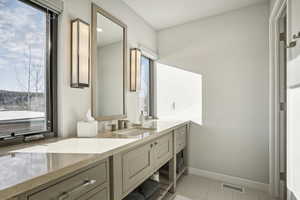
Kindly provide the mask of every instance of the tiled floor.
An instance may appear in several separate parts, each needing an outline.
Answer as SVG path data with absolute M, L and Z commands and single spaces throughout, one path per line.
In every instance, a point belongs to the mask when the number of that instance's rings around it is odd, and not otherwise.
M 253 190 L 254 189 L 245 188 L 245 191 L 242 193 L 234 191 L 230 189 L 222 189 L 222 182 L 220 182 L 192 175 L 187 175 L 189 176 L 184 176 L 180 179 L 178 183 L 177 194 L 175 200 L 273 200 L 267 196 L 264 192 Z

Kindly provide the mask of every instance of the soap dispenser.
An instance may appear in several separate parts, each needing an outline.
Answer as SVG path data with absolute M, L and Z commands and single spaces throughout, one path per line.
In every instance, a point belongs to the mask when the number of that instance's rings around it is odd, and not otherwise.
M 143 126 L 144 120 L 144 115 L 143 111 L 141 111 L 139 119 L 139 121 L 141 125 L 142 126 Z

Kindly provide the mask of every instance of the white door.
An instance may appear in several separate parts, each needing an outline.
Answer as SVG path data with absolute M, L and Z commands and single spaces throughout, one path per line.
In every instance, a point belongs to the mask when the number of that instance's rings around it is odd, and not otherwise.
M 288 199 L 300 199 L 300 38 L 297 38 L 300 31 L 300 0 L 288 0 L 288 42 L 297 41 L 296 47 L 288 49 L 287 66 L 287 177 Z M 295 38 L 292 36 L 295 35 Z

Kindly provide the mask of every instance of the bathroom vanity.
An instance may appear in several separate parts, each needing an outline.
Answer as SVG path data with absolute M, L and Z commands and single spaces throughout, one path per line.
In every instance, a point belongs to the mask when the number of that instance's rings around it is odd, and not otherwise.
M 102 133 L 93 138 L 55 138 L 23 145 L 0 149 L 0 200 L 12 199 L 17 200 L 120 200 L 125 199 L 135 191 L 154 174 L 160 174 L 157 181 L 158 196 L 154 200 L 172 199 L 176 190 L 176 183 L 179 177 L 186 172 L 187 156 L 187 139 L 189 131 L 189 121 L 169 121 L 153 120 L 151 127 L 132 127 L 128 129 Z M 99 121 L 108 121 L 126 119 L 127 73 L 127 26 L 122 22 L 93 3 L 92 8 L 92 41 L 91 45 L 92 77 L 92 116 Z
M 170 199 L 175 191 L 177 179 L 187 170 L 185 166 L 179 171 L 176 170 L 177 153 L 182 152 L 186 154 L 187 141 L 187 137 L 189 129 L 189 122 L 156 121 L 156 130 L 138 129 L 129 129 L 125 131 L 108 132 L 104 134 L 99 134 L 97 138 L 82 139 L 78 138 L 66 139 L 53 139 L 54 141 L 35 144 L 30 145 L 26 147 L 16 148 L 6 153 L 2 152 L 0 156 L 0 163 L 1 177 L 5 177 L 0 183 L 0 195 L 1 199 L 25 200 L 64 200 L 68 199 L 89 200 L 119 200 L 123 199 L 131 192 L 165 165 L 168 165 L 167 173 L 160 172 L 160 197 L 157 199 Z M 65 147 L 68 143 L 71 147 Z M 186 155 L 184 160 L 186 166 Z

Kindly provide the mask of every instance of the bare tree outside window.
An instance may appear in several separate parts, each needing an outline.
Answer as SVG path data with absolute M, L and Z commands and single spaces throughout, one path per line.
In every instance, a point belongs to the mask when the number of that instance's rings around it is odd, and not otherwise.
M 26 110 L 34 111 L 39 112 L 45 112 L 45 97 L 44 93 L 45 89 L 45 70 L 44 63 L 39 62 L 37 63 L 32 63 L 32 54 L 31 49 L 32 49 L 31 45 L 28 45 L 27 51 L 25 48 L 24 52 L 28 52 L 29 53 L 24 53 L 24 67 L 20 68 L 18 68 L 14 67 L 16 78 L 18 85 L 19 89 L 23 92 L 26 92 L 27 94 Z M 21 105 L 20 104 L 20 109 L 24 109 L 25 108 Z M 25 79 L 19 78 L 25 75 Z M 42 49 L 42 52 L 44 52 L 44 49 Z

